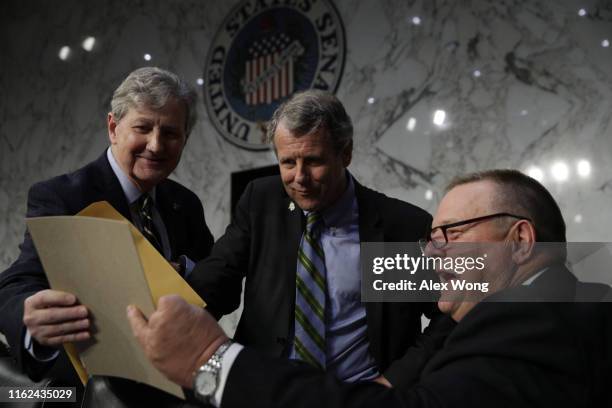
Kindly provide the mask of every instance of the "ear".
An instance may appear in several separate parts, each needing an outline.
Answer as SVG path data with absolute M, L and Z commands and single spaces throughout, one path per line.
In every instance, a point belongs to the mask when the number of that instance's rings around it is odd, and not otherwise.
M 521 220 L 512 227 L 509 239 L 513 242 L 512 259 L 518 265 L 524 264 L 526 262 L 532 257 L 536 243 L 536 232 L 532 223 L 526 220 Z
M 352 160 L 353 141 L 351 140 L 343 150 L 341 153 L 343 167 L 346 168 L 349 166 Z
M 118 123 L 118 121 L 116 121 L 112 112 L 109 112 L 107 116 L 107 124 L 109 140 L 112 145 L 116 144 L 117 142 L 116 128 Z

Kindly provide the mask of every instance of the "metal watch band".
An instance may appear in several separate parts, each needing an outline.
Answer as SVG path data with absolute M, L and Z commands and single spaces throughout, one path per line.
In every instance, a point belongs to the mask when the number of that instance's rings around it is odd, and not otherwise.
M 232 340 L 228 340 L 220 346 L 206 363 L 203 367 L 209 366 L 209 370 L 216 374 L 220 369 L 223 355 L 229 347 L 233 342 Z
M 233 340 L 229 339 L 220 346 L 205 364 L 200 367 L 194 374 L 194 391 L 197 397 L 204 402 L 210 403 L 210 400 L 214 394 L 218 385 L 218 380 L 219 372 L 221 368 L 222 358 L 224 354 L 233 342 Z M 195 380 L 200 372 L 208 372 L 215 376 L 216 380 L 215 389 L 210 395 L 203 395 L 199 394 L 195 388 Z

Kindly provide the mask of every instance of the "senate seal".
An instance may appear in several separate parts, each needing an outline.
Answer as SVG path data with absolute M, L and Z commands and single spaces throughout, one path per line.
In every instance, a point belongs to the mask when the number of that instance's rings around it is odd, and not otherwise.
M 252 150 L 269 149 L 263 138 L 265 125 L 278 105 L 297 91 L 313 88 L 335 92 L 339 84 L 344 66 L 346 49 L 344 28 L 337 11 L 329 0 L 246 0 L 239 3 L 228 15 L 215 35 L 210 48 L 205 68 L 204 100 L 210 120 L 225 139 L 241 147 Z

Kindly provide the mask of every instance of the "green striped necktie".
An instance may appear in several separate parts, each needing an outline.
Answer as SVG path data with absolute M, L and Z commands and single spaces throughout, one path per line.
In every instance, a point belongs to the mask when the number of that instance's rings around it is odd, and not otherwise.
M 295 322 L 294 353 L 295 357 L 322 369 L 326 367 L 325 307 L 326 299 L 326 279 L 325 256 L 319 238 L 323 222 L 322 218 L 318 212 L 310 212 L 307 216 L 307 222 L 306 229 L 302 237 L 298 253 L 296 284 Z

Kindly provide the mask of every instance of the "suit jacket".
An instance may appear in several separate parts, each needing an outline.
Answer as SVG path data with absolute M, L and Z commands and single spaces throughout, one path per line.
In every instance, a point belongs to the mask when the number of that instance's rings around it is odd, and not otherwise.
M 371 383 L 343 384 L 302 364 L 282 362 L 247 348 L 240 352 L 229 373 L 222 401 L 223 408 L 247 406 L 252 407 L 473 407 L 612 407 L 612 399 L 608 391 L 611 384 L 612 361 L 610 357 L 612 350 L 612 303 L 560 303 L 547 301 L 558 297 L 543 297 L 541 302 L 504 302 L 506 294 L 502 291 L 477 305 L 469 312 L 448 337 L 443 347 L 425 367 L 416 385 L 412 387 L 402 386 L 390 389 Z M 547 294 L 550 282 L 560 280 L 566 282 L 556 287 L 599 294 L 593 300 L 601 299 L 604 287 L 610 294 L 610 287 L 577 284 L 574 277 L 562 266 L 547 272 L 530 286 L 512 289 L 511 298 L 516 299 L 518 294 L 532 300 L 538 298 L 534 291 Z
M 103 200 L 107 201 L 125 217 L 131 219 L 128 204 L 120 184 L 109 163 L 105 152 L 102 156 L 77 171 L 34 184 L 28 192 L 27 217 L 62 215 L 74 215 L 92 203 Z M 42 364 L 34 360 L 23 346 L 25 327 L 22 320 L 25 299 L 36 292 L 50 287 L 29 233 L 26 231 L 24 240 L 20 247 L 19 257 L 0 277 L 0 332 L 4 333 L 20 368 L 28 373 L 34 379 L 38 379 L 50 369 L 49 364 Z M 203 210 L 200 200 L 193 192 L 171 180 L 166 180 L 156 186 L 156 205 L 167 230 L 173 259 L 184 254 L 194 261 L 200 260 L 208 255 L 213 243 L 213 238 L 205 222 Z M 61 357 L 57 364 L 61 366 L 65 363 Z
M 294 320 L 295 284 L 297 253 L 305 224 L 303 212 L 297 207 L 289 209 L 290 199 L 277 175 L 255 180 L 249 184 L 237 205 L 235 218 L 213 248 L 209 257 L 197 265 L 188 281 L 205 300 L 210 311 L 218 317 L 230 313 L 240 305 L 243 276 L 246 277 L 244 293 L 244 309 L 234 338 L 245 345 L 252 346 L 272 356 L 288 356 Z M 430 303 L 366 303 L 367 334 L 370 342 L 370 351 L 379 368 L 392 383 L 414 379 L 398 374 L 411 370 L 417 373 L 433 351 L 438 348 L 454 323 L 439 313 L 437 306 Z M 371 190 L 355 182 L 355 193 L 358 204 L 360 241 L 414 242 L 423 237 L 432 217 L 422 209 Z M 434 319 L 429 331 L 421 337 L 421 317 L 424 313 Z M 409 355 L 404 355 L 410 347 Z

